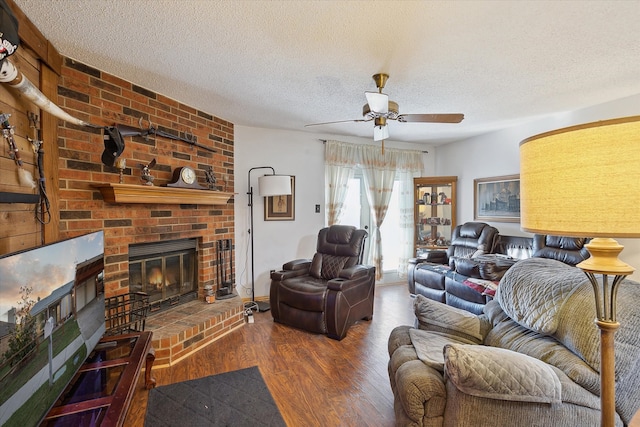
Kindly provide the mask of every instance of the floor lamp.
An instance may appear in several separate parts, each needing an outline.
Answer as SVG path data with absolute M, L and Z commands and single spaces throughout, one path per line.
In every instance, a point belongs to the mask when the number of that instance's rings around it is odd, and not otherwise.
M 272 173 L 258 178 L 258 195 L 263 197 L 285 195 L 291 195 L 291 177 L 288 175 L 276 175 L 273 167 L 265 166 L 249 168 L 248 175 L 248 191 L 247 193 L 249 197 L 248 204 L 250 208 L 250 230 L 249 228 L 251 251 L 251 301 L 245 304 L 245 309 L 256 309 L 261 312 L 270 310 L 269 302 L 259 301 L 255 301 L 255 285 L 254 262 L 254 246 L 253 197 L 253 188 L 251 184 L 251 172 L 260 169 L 270 169 Z
M 523 230 L 535 233 L 577 237 L 594 237 L 586 246 L 592 256 L 578 265 L 586 274 L 594 289 L 596 306 L 596 324 L 600 331 L 600 368 L 601 426 L 613 427 L 615 423 L 615 378 L 614 335 L 620 324 L 616 319 L 616 296 L 618 287 L 624 278 L 635 270 L 617 258 L 623 247 L 611 237 L 640 237 L 640 126 L 640 116 L 636 116 L 585 124 L 549 132 L 526 139 L 520 143 L 520 159 L 521 225 Z

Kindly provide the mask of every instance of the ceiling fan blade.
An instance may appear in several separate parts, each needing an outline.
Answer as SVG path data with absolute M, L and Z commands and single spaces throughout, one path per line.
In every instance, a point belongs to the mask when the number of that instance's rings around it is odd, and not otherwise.
M 388 95 L 382 93 L 374 92 L 365 92 L 368 104 L 370 109 L 373 113 L 386 114 L 388 113 L 388 106 L 389 102 Z
M 402 114 L 397 117 L 398 122 L 420 122 L 443 123 L 457 123 L 461 122 L 464 118 L 464 114 Z
M 388 128 L 385 124 L 384 126 L 374 126 L 374 141 L 378 141 L 388 139 L 389 137 L 389 133 Z
M 307 124 L 303 126 L 305 127 L 333 124 L 341 123 L 354 122 L 366 122 L 372 120 L 372 118 L 368 118 L 366 119 L 356 119 L 346 120 L 336 121 L 317 123 Z

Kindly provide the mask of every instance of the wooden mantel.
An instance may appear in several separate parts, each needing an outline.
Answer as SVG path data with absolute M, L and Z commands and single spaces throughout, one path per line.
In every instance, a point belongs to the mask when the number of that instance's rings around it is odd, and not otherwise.
M 168 204 L 190 204 L 215 205 L 226 204 L 234 194 L 220 191 L 151 186 L 111 183 L 93 184 L 92 186 L 100 190 L 105 202 L 114 203 L 145 203 Z

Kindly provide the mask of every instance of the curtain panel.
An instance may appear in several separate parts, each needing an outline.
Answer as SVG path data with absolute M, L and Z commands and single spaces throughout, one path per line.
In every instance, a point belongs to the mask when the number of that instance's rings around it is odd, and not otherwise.
M 355 168 L 359 163 L 357 146 L 353 144 L 349 144 L 336 141 L 326 141 L 325 146 L 325 187 L 327 192 L 326 199 L 327 219 L 328 225 L 338 224 L 343 210 L 349 182 L 353 177 Z
M 415 226 L 414 217 L 414 188 L 413 179 L 424 175 L 424 168 L 421 155 L 421 152 L 403 150 L 398 153 L 396 179 L 399 183 L 399 220 L 401 252 L 398 261 L 397 271 L 399 276 L 404 278 L 407 274 L 408 264 L 408 260 L 415 256 L 414 241 Z
M 326 141 L 325 146 L 325 180 L 327 191 L 327 220 L 329 225 L 339 223 L 344 206 L 349 180 L 353 178 L 355 169 L 361 168 L 365 184 L 366 197 L 370 205 L 373 218 L 373 225 L 368 242 L 369 248 L 367 262 L 376 266 L 376 279 L 381 279 L 383 274 L 382 261 L 382 241 L 380 229 L 386 215 L 395 180 L 399 180 L 400 238 L 403 252 L 399 255 L 397 270 L 401 277 L 405 276 L 407 271 L 407 261 L 413 254 L 413 178 L 423 174 L 422 152 L 413 150 L 385 149 L 384 155 L 379 146 L 353 144 L 336 141 Z

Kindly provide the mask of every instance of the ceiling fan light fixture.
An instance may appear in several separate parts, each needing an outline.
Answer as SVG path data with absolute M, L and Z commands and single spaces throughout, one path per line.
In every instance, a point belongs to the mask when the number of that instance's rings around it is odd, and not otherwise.
M 378 125 L 377 123 L 375 127 L 374 125 L 374 141 L 379 141 L 384 140 L 389 138 L 389 134 L 388 127 L 385 122 L 385 124 L 383 125 Z
M 372 92 L 365 92 L 366 98 L 371 111 L 376 114 L 384 115 L 388 113 L 389 104 L 389 100 L 388 95 L 382 93 Z

